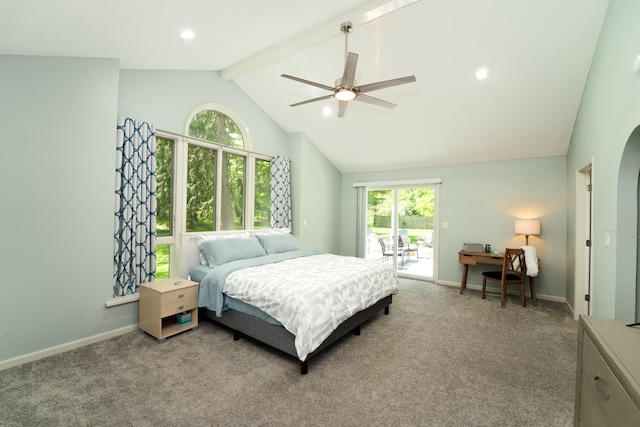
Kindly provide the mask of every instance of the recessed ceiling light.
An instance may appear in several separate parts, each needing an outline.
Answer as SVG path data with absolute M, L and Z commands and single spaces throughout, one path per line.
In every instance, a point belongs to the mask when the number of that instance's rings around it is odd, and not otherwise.
M 181 32 L 180 37 L 187 40 L 192 39 L 195 37 L 195 33 L 191 30 L 187 29 Z
M 330 116 L 332 113 L 332 111 L 330 107 L 324 107 L 322 111 L 322 114 L 326 116 Z
M 489 77 L 489 70 L 486 68 L 479 68 L 475 73 L 475 78 L 478 80 L 483 80 Z

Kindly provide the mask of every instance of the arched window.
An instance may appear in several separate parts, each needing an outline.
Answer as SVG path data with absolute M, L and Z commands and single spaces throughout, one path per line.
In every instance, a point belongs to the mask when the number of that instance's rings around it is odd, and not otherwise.
M 218 144 L 240 149 L 250 150 L 250 146 L 245 139 L 243 130 L 246 129 L 233 112 L 221 105 L 213 104 L 204 104 L 194 110 L 188 123 L 187 135 L 209 141 Z

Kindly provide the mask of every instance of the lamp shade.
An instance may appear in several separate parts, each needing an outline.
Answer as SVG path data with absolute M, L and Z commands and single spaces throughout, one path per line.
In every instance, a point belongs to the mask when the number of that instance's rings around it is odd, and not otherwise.
M 515 219 L 515 234 L 534 235 L 540 235 L 540 221 L 536 219 Z

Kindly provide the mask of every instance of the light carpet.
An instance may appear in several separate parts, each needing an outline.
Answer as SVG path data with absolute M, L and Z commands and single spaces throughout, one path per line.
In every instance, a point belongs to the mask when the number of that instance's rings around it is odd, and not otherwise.
M 564 304 L 539 300 L 538 307 L 521 307 L 517 297 L 509 297 L 505 310 L 500 307 L 499 295 L 491 294 L 483 301 L 478 291 L 468 290 L 461 296 L 456 288 L 402 279 L 399 294 L 395 296 L 389 316 L 381 313 L 361 327 L 361 336 L 348 335 L 309 361 L 309 374 L 302 377 L 297 360 L 245 338 L 234 343 L 230 330 L 203 320 L 199 329 L 171 337 L 162 345 L 142 332 L 134 332 L 0 372 L 0 426 L 344 426 L 399 425 L 434 426 L 572 426 L 577 348 L 577 324 Z

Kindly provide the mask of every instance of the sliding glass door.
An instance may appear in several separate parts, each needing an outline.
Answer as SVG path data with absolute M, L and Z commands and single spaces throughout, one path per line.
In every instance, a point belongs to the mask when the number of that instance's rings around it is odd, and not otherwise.
M 437 206 L 437 186 L 430 185 L 420 186 L 392 186 L 367 188 L 366 233 L 365 257 L 387 263 L 392 263 L 397 270 L 399 276 L 429 279 L 434 279 L 437 252 L 434 248 L 436 241 L 435 237 Z

